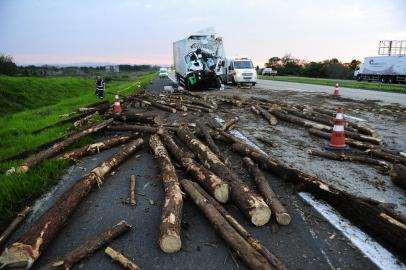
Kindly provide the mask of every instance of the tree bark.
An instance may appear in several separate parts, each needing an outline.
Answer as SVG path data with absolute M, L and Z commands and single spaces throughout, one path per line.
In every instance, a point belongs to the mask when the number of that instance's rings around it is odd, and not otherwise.
M 159 167 L 165 190 L 165 201 L 162 209 L 160 231 L 160 236 L 159 243 L 161 250 L 167 253 L 173 253 L 179 251 L 181 248 L 181 239 L 180 237 L 183 201 L 182 194 L 176 172 L 165 147 L 157 134 L 155 134 L 150 137 L 149 144 Z
M 125 124 L 121 124 L 123 125 L 112 125 L 107 127 L 106 129 L 112 131 L 130 131 L 148 133 L 154 133 L 157 131 L 157 127 L 146 126 L 140 125 L 130 124 L 132 125 Z
M 112 259 L 120 264 L 124 269 L 131 270 L 141 270 L 141 268 L 135 263 L 131 260 L 126 257 L 119 252 L 110 247 L 107 247 L 105 250 L 105 254 L 109 256 Z
M 126 112 L 128 113 L 118 114 L 114 114 L 111 116 L 115 121 L 128 122 L 137 122 L 149 124 L 160 124 L 162 123 L 161 119 L 159 115 L 146 115 L 142 113 L 134 113 Z
M 109 149 L 112 147 L 126 142 L 132 138 L 132 136 L 118 136 L 120 137 L 115 137 L 106 139 L 99 142 L 94 143 L 90 144 L 84 146 L 65 153 L 60 156 L 59 159 L 69 159 L 76 160 L 81 158 L 85 156 L 96 154 L 104 150 Z
M 241 258 L 250 269 L 273 269 L 271 265 L 266 258 L 255 249 L 252 246 L 227 220 L 216 208 L 213 204 L 208 201 L 196 188 L 192 181 L 182 180 L 181 183 L 183 188 L 188 195 L 214 226 L 214 228 L 227 243 Z
M 262 195 L 266 203 L 270 206 L 272 210 L 275 215 L 276 221 L 281 225 L 288 225 L 291 221 L 291 217 L 286 209 L 279 200 L 277 196 L 272 189 L 269 183 L 262 172 L 258 167 L 258 165 L 253 162 L 249 157 L 244 157 L 243 161 L 247 168 L 250 173 L 253 177 L 260 194 Z
M 256 107 L 257 109 L 263 117 L 265 119 L 269 122 L 270 125 L 276 125 L 278 122 L 276 117 L 269 112 L 262 108 L 263 107 L 257 106 Z
M 63 256 L 61 259 L 47 264 L 41 267 L 39 270 L 45 270 L 62 269 L 66 270 L 71 268 L 81 260 L 87 257 L 92 254 L 103 246 L 112 241 L 124 233 L 130 230 L 131 226 L 127 224 L 124 220 L 120 221 L 120 222 L 109 228 L 102 233 L 98 235 L 93 238 L 88 240 L 79 247 Z
M 233 118 L 227 122 L 225 122 L 221 128 L 223 131 L 227 131 L 231 129 L 231 127 L 239 121 L 239 118 L 237 117 L 235 117 Z
M 393 162 L 400 163 L 404 165 L 406 165 L 406 158 L 402 156 L 393 154 L 381 149 L 377 149 L 370 149 L 367 151 L 368 155 L 372 156 L 373 157 L 379 158 Z
M 186 128 L 180 128 L 177 133 L 181 140 L 194 152 L 205 167 L 212 171 L 230 185 L 231 189 L 231 198 L 250 221 L 257 226 L 261 226 L 267 223 L 270 219 L 271 215 L 271 211 L 260 195 L 251 190 L 249 186 L 245 183 L 215 155 L 207 146 L 200 141 Z
M 188 109 L 193 110 L 198 112 L 202 112 L 202 111 L 210 113 L 214 111 L 212 109 L 201 106 L 191 104 L 187 103 L 189 104 L 185 104 L 185 105 Z
M 260 115 L 262 113 L 258 110 L 257 106 L 253 105 L 252 107 L 251 105 L 251 111 L 257 115 Z
M 8 247 L 8 251 L 1 254 L 0 259 L 0 267 L 5 264 L 8 268 L 17 265 L 24 265 L 27 269 L 31 267 L 32 263 L 36 261 L 43 251 L 49 244 L 71 215 L 83 199 L 95 188 L 102 185 L 104 177 L 136 151 L 143 145 L 144 141 L 140 138 L 127 144 L 108 159 L 101 163 L 90 172 L 77 181 L 73 186 L 63 193 L 61 197 L 37 220 L 35 224 L 28 229 L 15 243 Z
M 67 138 L 62 141 L 55 144 L 51 147 L 42 151 L 31 157 L 25 160 L 21 165 L 16 168 L 16 172 L 21 173 L 25 173 L 31 168 L 48 158 L 50 158 L 56 155 L 60 152 L 66 147 L 83 137 L 90 134 L 97 132 L 104 128 L 111 123 L 114 119 L 110 119 L 101 122 L 87 129 L 80 132 L 67 137 Z
M 74 122 L 73 125 L 74 127 L 79 128 L 87 124 L 93 117 L 98 112 L 95 112 L 95 113 L 88 115 Z
M 365 230 L 373 236 L 377 237 L 380 241 L 393 250 L 402 253 L 406 248 L 406 224 L 401 221 L 398 217 L 393 215 L 393 211 L 381 206 L 377 203 L 371 203 L 371 200 L 366 200 L 337 189 L 316 177 L 304 173 L 283 164 L 275 158 L 259 152 L 251 146 L 241 143 L 234 143 L 231 148 L 236 152 L 244 156 L 248 156 L 254 160 L 262 167 L 277 175 L 284 180 L 290 181 L 296 184 L 301 184 L 305 189 L 329 203 L 345 216 Z
M 158 133 L 161 137 L 166 147 L 174 158 L 179 162 L 181 166 L 185 168 L 187 172 L 191 174 L 198 183 L 200 184 L 217 200 L 222 203 L 226 203 L 229 198 L 229 185 L 216 175 L 215 174 L 198 163 L 180 148 L 178 146 L 171 137 L 164 129 L 160 129 Z
M 4 231 L 0 236 L 0 250 L 1 252 L 1 247 L 5 244 L 8 239 L 19 227 L 26 218 L 31 212 L 32 211 L 31 207 L 26 207 L 19 213 L 18 213 L 16 217 Z
M 323 124 L 314 123 L 302 118 L 288 114 L 282 110 L 275 108 L 271 110 L 271 113 L 275 115 L 278 119 L 295 124 L 308 128 L 312 128 L 320 130 L 329 132 L 332 128 Z
M 224 157 L 215 143 L 212 138 L 208 129 L 209 129 L 207 125 L 198 121 L 196 124 L 196 125 L 203 135 L 207 144 L 214 153 L 224 162 L 225 162 L 225 158 Z
M 269 139 L 269 138 L 261 136 L 255 136 L 256 139 L 272 147 L 277 147 L 278 145 Z
M 135 175 L 131 175 L 130 182 L 130 205 L 132 206 L 136 206 L 136 180 Z
M 389 174 L 391 179 L 394 184 L 406 190 L 406 166 L 405 166 L 401 164 L 394 164 Z
M 286 269 L 286 266 L 268 249 L 257 239 L 248 232 L 229 212 L 219 203 L 215 200 L 207 193 L 196 183 L 191 182 L 187 180 L 181 180 L 187 182 L 187 184 L 192 185 L 195 190 L 203 196 L 205 197 L 209 204 L 213 205 L 216 209 L 227 221 L 231 225 L 251 246 L 265 257 L 272 266 L 279 270 Z

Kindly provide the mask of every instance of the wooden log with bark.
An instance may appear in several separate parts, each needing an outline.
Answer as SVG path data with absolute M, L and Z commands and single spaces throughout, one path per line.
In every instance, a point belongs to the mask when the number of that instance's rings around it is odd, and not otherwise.
M 119 252 L 110 247 L 107 247 L 105 250 L 105 254 L 118 263 L 125 269 L 130 270 L 140 270 L 141 268 L 134 262 Z
M 16 217 L 10 224 L 0 235 L 0 251 L 2 250 L 1 248 L 6 242 L 9 238 L 19 227 L 31 212 L 33 208 L 29 207 L 25 207 L 20 213 L 18 213 Z
M 352 161 L 369 164 L 381 167 L 383 169 L 386 171 L 389 169 L 389 165 L 385 162 L 380 160 L 374 159 L 364 155 L 358 155 L 353 153 L 349 154 L 336 152 L 338 153 L 336 153 L 329 151 L 321 151 L 313 149 L 312 149 L 307 152 L 311 155 L 323 157 L 334 160 L 345 161 Z
M 185 106 L 190 110 L 196 111 L 199 112 L 204 112 L 202 111 L 210 113 L 214 110 L 206 107 L 201 106 L 188 103 L 188 104 L 183 105 Z
M 64 148 L 70 145 L 78 140 L 83 137 L 97 132 L 104 128 L 111 123 L 114 119 L 109 119 L 98 123 L 87 129 L 73 135 L 69 136 L 62 141 L 55 144 L 51 147 L 42 151 L 27 159 L 19 166 L 15 169 L 17 173 L 24 173 L 28 171 L 28 170 L 41 162 L 46 159 L 54 156 L 61 152 Z
M 177 134 L 182 141 L 194 152 L 205 167 L 212 171 L 230 185 L 231 191 L 231 198 L 232 200 L 252 223 L 257 226 L 261 226 L 269 222 L 271 215 L 271 210 L 260 195 L 255 192 L 246 184 L 228 167 L 204 144 L 194 136 L 192 132 L 186 128 L 179 128 Z
M 192 175 L 195 180 L 201 185 L 217 200 L 222 203 L 226 203 L 229 198 L 229 185 L 224 181 L 212 172 L 196 162 L 194 159 L 179 147 L 165 129 L 159 129 L 158 133 L 162 139 L 166 147 L 170 153 L 185 170 Z
M 389 173 L 391 179 L 394 184 L 406 190 L 406 166 L 405 166 L 401 164 L 395 163 Z
M 130 192 L 129 201 L 131 206 L 136 206 L 136 180 L 135 175 L 131 175 L 130 180 Z
M 331 129 L 331 127 L 326 125 L 313 122 L 307 120 L 293 115 L 288 114 L 287 112 L 280 109 L 275 108 L 270 110 L 272 114 L 276 116 L 278 119 L 295 124 L 301 126 L 308 128 L 312 128 L 320 130 L 329 132 Z
M 89 144 L 84 146 L 67 152 L 63 154 L 58 158 L 61 159 L 69 159 L 76 160 L 81 158 L 85 156 L 96 154 L 104 150 L 109 149 L 114 146 L 125 143 L 126 142 L 130 140 L 134 136 L 116 136 L 118 137 L 114 137 L 103 140 L 95 143 Z
M 348 145 L 353 147 L 356 148 L 364 150 L 373 149 L 377 147 L 378 146 L 369 143 L 363 142 L 358 141 L 350 138 L 346 138 L 345 141 Z M 311 128 L 308 131 L 310 134 L 315 136 L 329 140 L 331 136 L 331 133 Z
M 286 266 L 268 249 L 257 239 L 246 230 L 226 209 L 212 197 L 208 193 L 204 191 L 200 185 L 192 182 L 188 180 L 181 180 L 182 186 L 187 185 L 192 189 L 199 193 L 207 200 L 209 204 L 213 205 L 216 209 L 227 221 L 251 246 L 265 257 L 272 266 L 279 270 L 286 269 Z
M 266 110 L 259 106 L 256 106 L 256 108 L 260 113 L 264 119 L 268 121 L 270 125 L 276 125 L 278 122 L 276 117 Z
M 127 113 L 118 114 L 114 114 L 110 116 L 116 121 L 127 122 L 137 122 L 149 124 L 160 124 L 162 123 L 161 119 L 159 115 L 147 115 L 143 113 L 135 113 L 125 112 Z
M 105 230 L 105 231 L 91 239 L 88 240 L 77 248 L 71 251 L 65 255 L 60 259 L 49 263 L 41 267 L 39 270 L 53 270 L 62 269 L 66 270 L 71 268 L 80 261 L 85 258 L 89 256 L 102 247 L 108 243 L 112 241 L 121 235 L 129 231 L 131 227 L 123 220 L 113 226 Z
M 368 149 L 367 152 L 370 156 L 386 160 L 397 163 L 402 163 L 400 164 L 406 165 L 406 157 L 404 157 L 398 154 L 396 155 L 382 149 L 374 148 L 376 149 Z
M 165 190 L 165 197 L 164 204 L 162 209 L 160 231 L 159 243 L 161 250 L 167 253 L 173 253 L 179 251 L 181 248 L 181 239 L 180 237 L 183 201 L 182 194 L 176 172 L 167 151 L 158 134 L 155 134 L 150 137 L 149 144 L 151 149 L 158 164 Z
M 101 163 L 87 174 L 75 182 L 75 184 L 63 193 L 47 211 L 15 242 L 7 248 L 7 252 L 3 252 L 0 257 L 0 266 L 11 267 L 17 265 L 29 268 L 36 261 L 43 251 L 55 237 L 57 233 L 67 221 L 77 207 L 88 194 L 97 187 L 101 187 L 104 179 L 111 171 L 133 154 L 143 145 L 144 141 L 139 138 L 127 144 L 105 161 Z
M 281 225 L 288 225 L 291 221 L 291 217 L 286 209 L 283 205 L 279 200 L 277 196 L 272 189 L 268 181 L 265 176 L 255 163 L 248 157 L 244 157 L 243 160 L 248 170 L 253 177 L 255 183 L 260 193 L 264 199 L 266 203 L 270 206 L 272 210 L 275 215 L 276 221 Z
M 251 110 L 254 114 L 259 115 L 261 114 L 259 113 L 261 113 L 257 107 L 257 106 L 254 105 L 250 107 Z
M 227 131 L 231 130 L 231 126 L 232 128 L 239 120 L 239 118 L 237 117 L 235 117 L 230 120 L 226 122 L 222 125 L 221 130 L 226 131 Z
M 207 200 L 195 187 L 192 181 L 182 180 L 181 182 L 183 189 L 209 220 L 213 225 L 216 231 L 239 256 L 250 269 L 273 269 L 273 268 L 269 261 L 246 240 L 227 220 L 216 208 L 216 207 Z
M 283 179 L 300 185 L 314 195 L 326 201 L 334 207 L 346 217 L 359 226 L 371 235 L 381 241 L 383 244 L 391 249 L 401 253 L 406 249 L 406 224 L 397 216 L 393 214 L 393 210 L 387 208 L 378 203 L 371 203 L 371 200 L 366 200 L 341 190 L 339 190 L 318 178 L 289 167 L 274 157 L 265 154 L 260 152 L 251 146 L 242 142 L 232 144 L 232 150 L 244 156 L 248 156 L 255 161 L 262 167 L 268 170 Z
M 272 147 L 276 147 L 279 145 L 275 143 L 276 142 L 270 141 L 272 140 L 268 138 L 263 136 L 255 136 L 255 138 L 263 143 L 264 143 Z
M 214 141 L 213 140 L 210 134 L 210 131 L 208 126 L 204 123 L 202 123 L 198 121 L 196 124 L 198 128 L 203 136 L 207 144 L 214 153 L 224 162 L 226 161 L 224 157 Z
M 148 126 L 131 124 L 132 125 L 127 124 L 123 124 L 121 125 L 111 125 L 106 128 L 107 130 L 112 131 L 130 131 L 137 132 L 150 133 L 154 133 L 157 131 L 157 127 Z

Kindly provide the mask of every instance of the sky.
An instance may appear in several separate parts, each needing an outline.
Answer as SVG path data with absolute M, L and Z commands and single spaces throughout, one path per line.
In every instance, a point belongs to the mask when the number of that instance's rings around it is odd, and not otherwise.
M 20 65 L 35 64 L 107 63 L 120 64 L 145 64 L 168 65 L 173 64 L 172 43 L 185 37 L 198 30 L 212 26 L 223 39 L 226 54 L 251 57 L 256 65 L 263 66 L 271 56 L 282 56 L 288 53 L 294 57 L 308 61 L 318 61 L 334 58 L 346 63 L 354 59 L 362 59 L 367 56 L 377 55 L 379 40 L 391 39 L 396 40 L 406 39 L 406 1 L 402 0 L 383 1 L 373 0 L 315 0 L 311 1 L 301 0 L 197 0 L 68 0 L 0 0 L 0 52 L 13 56 L 15 62 Z

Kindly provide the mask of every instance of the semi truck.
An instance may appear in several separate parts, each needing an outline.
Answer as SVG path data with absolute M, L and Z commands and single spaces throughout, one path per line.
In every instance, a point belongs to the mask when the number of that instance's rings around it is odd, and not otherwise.
M 244 57 L 226 57 L 221 65 L 223 71 L 221 75 L 221 79 L 223 83 L 237 85 L 237 86 L 246 85 L 255 86 L 257 79 L 257 74 L 251 59 Z
M 222 75 L 225 55 L 222 38 L 216 35 L 214 28 L 207 28 L 192 34 L 184 39 L 177 41 L 173 43 L 173 50 L 174 64 L 176 72 L 176 78 L 179 85 L 189 90 L 201 90 L 211 88 L 221 88 L 220 76 Z
M 370 81 L 380 81 L 386 83 L 406 82 L 406 55 L 398 55 L 394 56 L 384 56 L 366 57 L 363 63 L 357 67 L 354 73 L 354 78 L 359 81 L 365 80 Z

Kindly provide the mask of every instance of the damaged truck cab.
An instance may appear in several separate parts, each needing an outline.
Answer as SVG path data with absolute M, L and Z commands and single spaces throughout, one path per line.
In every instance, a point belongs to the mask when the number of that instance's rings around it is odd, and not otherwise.
M 189 90 L 202 90 L 210 88 L 221 88 L 221 82 L 220 77 L 223 71 L 222 66 L 224 58 L 224 50 L 222 38 L 217 36 L 213 28 L 209 28 L 197 32 L 182 40 L 177 41 L 173 43 L 173 48 L 174 64 L 176 71 L 176 77 L 179 85 Z

